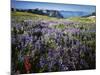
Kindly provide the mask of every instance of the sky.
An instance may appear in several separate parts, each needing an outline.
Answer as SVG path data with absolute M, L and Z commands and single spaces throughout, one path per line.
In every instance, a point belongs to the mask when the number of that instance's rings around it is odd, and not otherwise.
M 96 8 L 95 6 L 91 5 L 80 5 L 72 4 L 68 4 L 54 3 L 41 2 L 27 1 L 18 1 L 12 0 L 11 6 L 19 9 L 33 9 L 37 8 L 42 9 L 57 10 L 70 11 L 76 11 L 89 12 L 95 12 Z
M 70 3 L 68 4 L 72 3 L 70 4 L 76 4 L 89 5 L 96 5 L 96 0 L 16 0 L 19 1 L 32 1 L 45 2 L 58 3 Z

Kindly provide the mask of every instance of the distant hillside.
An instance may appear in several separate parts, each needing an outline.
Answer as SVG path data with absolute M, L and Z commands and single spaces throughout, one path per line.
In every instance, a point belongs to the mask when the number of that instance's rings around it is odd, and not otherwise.
M 53 10 L 41 9 L 35 8 L 37 9 L 16 9 L 12 8 L 11 10 L 13 11 L 24 12 L 34 13 L 35 14 L 49 16 L 50 17 L 63 18 L 77 17 L 84 17 L 95 16 L 96 14 L 94 11 L 92 14 L 89 12 L 73 11 L 63 11 Z
M 63 18 L 63 17 L 60 13 L 59 11 L 55 10 L 47 10 L 37 9 L 39 8 L 35 9 L 16 9 L 16 10 L 13 8 L 10 10 L 15 11 L 24 12 L 28 12 L 36 14 L 49 16 L 52 17 Z

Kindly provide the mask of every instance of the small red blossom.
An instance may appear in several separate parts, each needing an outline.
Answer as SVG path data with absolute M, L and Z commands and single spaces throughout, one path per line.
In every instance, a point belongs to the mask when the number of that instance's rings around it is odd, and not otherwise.
M 26 72 L 29 72 L 31 69 L 31 65 L 29 61 L 29 57 L 27 55 L 24 59 L 24 64 Z

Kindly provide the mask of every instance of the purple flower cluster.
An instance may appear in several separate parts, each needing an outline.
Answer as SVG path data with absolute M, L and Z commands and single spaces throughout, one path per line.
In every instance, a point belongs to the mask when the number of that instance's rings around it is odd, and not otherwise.
M 12 47 L 12 70 L 15 74 L 18 70 L 21 73 L 25 73 L 24 66 L 20 64 L 24 64 L 24 60 L 25 56 L 29 56 L 30 58 L 29 62 L 31 63 L 32 67 L 30 71 L 30 73 L 41 72 L 45 72 L 64 71 L 78 70 L 87 69 L 94 69 L 95 67 L 95 32 L 93 31 L 94 32 L 90 31 L 90 33 L 88 28 L 87 31 L 85 25 L 91 26 L 92 25 L 88 24 L 83 25 L 82 23 L 69 22 L 65 21 L 58 21 L 60 22 L 41 20 L 25 20 L 21 22 L 16 22 L 16 18 L 15 21 L 13 18 L 12 23 L 11 29 Z M 59 28 L 54 28 L 55 25 L 60 25 L 59 27 Z M 60 27 L 62 24 L 63 28 L 63 29 L 61 28 Z M 90 30 L 94 27 L 89 27 L 90 29 Z M 83 30 L 85 29 L 86 31 Z

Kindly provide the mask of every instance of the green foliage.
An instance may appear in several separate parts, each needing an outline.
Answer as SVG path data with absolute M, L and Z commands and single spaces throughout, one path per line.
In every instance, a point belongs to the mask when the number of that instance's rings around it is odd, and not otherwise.
M 90 17 L 92 18 L 88 17 L 72 17 L 67 19 L 70 20 L 78 22 L 87 23 L 91 23 L 95 22 L 95 18 Z
M 54 25 L 54 28 L 59 29 L 65 29 L 65 25 L 61 24 L 57 25 Z
M 49 39 L 47 42 L 47 45 L 51 48 L 56 48 L 56 43 L 53 39 Z
M 45 16 L 43 15 L 39 15 L 26 12 L 12 12 L 12 14 L 11 12 L 12 18 L 15 18 L 17 22 L 21 22 L 25 20 L 31 19 L 32 20 L 40 20 L 38 19 L 42 20 L 40 19 L 45 20 L 55 21 L 60 20 L 58 18 Z

